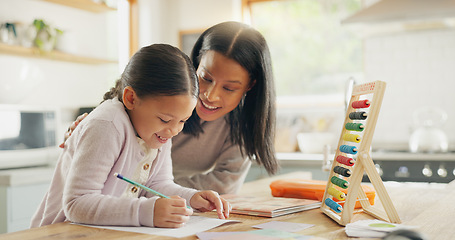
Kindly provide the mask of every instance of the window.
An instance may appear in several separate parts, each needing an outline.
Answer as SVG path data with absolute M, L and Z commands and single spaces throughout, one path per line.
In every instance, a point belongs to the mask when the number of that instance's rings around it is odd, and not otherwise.
M 347 83 L 350 78 L 361 80 L 362 76 L 362 49 L 361 42 L 351 26 L 341 25 L 340 21 L 360 9 L 360 0 L 277 0 L 273 1 L 251 0 L 246 3 L 249 8 L 251 25 L 257 29 L 263 34 L 267 41 L 271 52 L 273 68 L 276 81 L 278 99 L 293 99 L 297 96 L 312 102 L 318 100 L 329 101 L 337 105 L 344 104 Z
M 352 26 L 341 25 L 341 21 L 360 9 L 360 0 L 242 0 L 249 16 L 247 22 L 261 32 L 267 40 L 271 54 L 277 92 L 277 107 L 278 113 L 277 120 L 276 151 L 281 152 L 292 152 L 299 149 L 304 152 L 305 148 L 297 146 L 297 133 L 316 133 L 319 145 L 310 151 L 316 153 L 325 152 L 323 143 L 330 142 L 327 149 L 335 149 L 340 127 L 345 117 L 345 105 L 351 96 L 347 94 L 349 84 L 353 80 L 362 82 L 362 43 Z

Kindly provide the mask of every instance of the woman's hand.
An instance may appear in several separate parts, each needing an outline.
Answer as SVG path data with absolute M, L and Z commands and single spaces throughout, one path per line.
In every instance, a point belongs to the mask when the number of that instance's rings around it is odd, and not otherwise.
M 185 199 L 181 198 L 177 196 L 172 196 L 169 198 L 160 198 L 156 200 L 154 208 L 154 214 L 153 223 L 155 227 L 171 228 L 175 228 L 182 227 L 188 221 L 190 217 L 193 213 L 193 210 L 187 207 Z M 141 222 L 142 225 L 149 225 L 143 223 L 144 219 Z
M 216 209 L 218 217 L 221 219 L 225 219 L 229 217 L 229 214 L 232 208 L 228 201 L 220 197 L 218 193 L 214 191 L 207 190 L 205 191 L 201 191 L 195 194 L 190 200 L 191 206 L 196 209 L 203 212 L 210 211 Z
M 66 141 L 80 122 L 88 115 L 88 113 L 84 113 L 82 114 L 76 118 L 76 119 L 69 127 L 67 131 L 64 136 L 64 141 L 59 146 L 60 148 L 64 148 L 64 145 Z

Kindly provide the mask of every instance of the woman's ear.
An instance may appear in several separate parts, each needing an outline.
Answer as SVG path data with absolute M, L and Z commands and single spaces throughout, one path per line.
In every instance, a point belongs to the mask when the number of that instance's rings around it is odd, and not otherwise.
M 256 80 L 253 80 L 250 85 L 248 89 L 246 90 L 248 91 L 252 89 L 256 83 Z
M 127 109 L 132 110 L 133 110 L 136 102 L 137 97 L 136 94 L 134 90 L 131 86 L 124 87 L 122 99 L 124 104 Z

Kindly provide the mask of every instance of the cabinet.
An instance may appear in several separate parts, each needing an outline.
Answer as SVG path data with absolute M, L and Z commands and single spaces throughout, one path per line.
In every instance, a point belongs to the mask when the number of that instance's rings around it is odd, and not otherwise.
M 93 64 L 101 64 L 118 63 L 115 60 L 87 57 L 70 54 L 59 51 L 54 50 L 49 52 L 41 52 L 38 48 L 34 47 L 24 47 L 17 45 L 12 45 L 0 43 L 0 54 L 4 54 L 15 55 L 25 57 L 42 58 L 52 60 L 72 62 L 76 63 Z M 96 3 L 90 0 L 43 0 L 43 1 L 79 9 L 86 11 L 97 13 L 112 11 L 116 11 L 116 9 L 103 4 Z
M 10 170 L 4 170 L 0 171 L 0 234 L 4 233 L 17 231 L 27 229 L 30 227 L 31 218 L 37 209 L 49 187 L 51 179 L 53 175 L 53 168 L 30 168 Z

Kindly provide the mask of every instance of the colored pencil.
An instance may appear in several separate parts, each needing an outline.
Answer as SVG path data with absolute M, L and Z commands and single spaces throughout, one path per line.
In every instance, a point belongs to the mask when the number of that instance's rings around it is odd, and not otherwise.
M 148 187 L 134 181 L 125 177 L 118 173 L 114 173 L 114 176 L 131 184 L 143 189 L 156 195 L 163 198 L 169 198 L 169 197 Z M 187 208 L 191 209 L 190 205 L 189 207 L 188 205 Z

